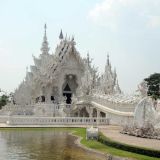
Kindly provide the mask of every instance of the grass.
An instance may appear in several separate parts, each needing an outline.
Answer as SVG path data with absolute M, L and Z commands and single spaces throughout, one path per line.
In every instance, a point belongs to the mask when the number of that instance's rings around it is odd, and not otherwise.
M 160 158 L 151 157 L 143 155 L 130 152 L 126 151 L 125 151 L 118 149 L 108 146 L 105 145 L 95 140 L 86 140 L 86 130 L 83 128 L 74 128 L 71 130 L 77 131 L 74 134 L 83 138 L 81 141 L 82 144 L 87 147 L 93 149 L 97 150 L 104 153 L 108 153 L 113 155 L 123 157 L 127 157 L 139 160 L 160 160 Z
M 42 130 L 59 130 L 74 131 L 74 135 L 82 137 L 81 144 L 82 144 L 87 147 L 91 149 L 94 149 L 101 152 L 111 154 L 116 156 L 125 157 L 131 158 L 139 160 L 160 160 L 160 158 L 151 157 L 143 155 L 130 152 L 126 151 L 125 151 L 108 146 L 101 143 L 95 140 L 86 140 L 86 129 L 84 128 L 0 128 L 1 131 L 12 130 L 26 130 L 24 131 L 31 130 L 39 131 Z

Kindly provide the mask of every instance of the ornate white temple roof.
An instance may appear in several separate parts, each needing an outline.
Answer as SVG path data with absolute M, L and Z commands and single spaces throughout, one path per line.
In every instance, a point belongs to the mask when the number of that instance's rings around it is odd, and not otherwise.
M 49 45 L 46 32 L 47 27 L 45 23 L 44 30 L 44 35 L 41 49 L 41 53 L 38 58 L 33 55 L 34 65 L 30 65 L 30 72 L 27 71 L 25 79 L 18 88 L 15 92 L 15 99 L 19 100 L 20 99 L 24 99 L 26 97 L 25 104 L 30 98 L 30 102 L 33 97 L 32 95 L 41 94 L 43 88 L 51 85 L 58 81 L 59 77 L 58 77 L 63 71 L 63 65 L 68 62 L 67 57 L 71 56 L 75 58 L 78 63 L 78 68 L 82 68 L 84 72 L 80 80 L 81 84 L 76 92 L 80 92 L 84 94 L 94 94 L 99 96 L 112 102 L 119 103 L 133 103 L 138 99 L 135 97 L 123 95 L 119 85 L 117 76 L 116 69 L 113 70 L 110 62 L 109 55 L 107 55 L 107 60 L 104 73 L 100 76 L 99 76 L 97 68 L 93 67 L 91 63 L 92 62 L 88 53 L 86 58 L 82 58 L 78 52 L 75 47 L 76 44 L 73 36 L 71 39 L 63 36 L 62 29 L 59 36 L 60 41 L 52 55 L 49 52 Z

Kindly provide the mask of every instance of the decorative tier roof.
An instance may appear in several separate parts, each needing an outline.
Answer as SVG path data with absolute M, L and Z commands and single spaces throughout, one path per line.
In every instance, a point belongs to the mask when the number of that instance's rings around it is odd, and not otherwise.
M 59 81 L 62 73 L 66 70 L 66 74 L 70 74 L 74 69 L 74 74 L 76 74 L 78 70 L 80 73 L 79 78 L 78 76 L 77 81 L 83 85 L 79 85 L 79 90 L 78 92 L 83 94 L 83 90 L 85 94 L 92 94 L 93 92 L 107 95 L 109 94 L 122 93 L 118 83 L 117 75 L 116 70 L 112 71 L 111 62 L 110 64 L 109 55 L 107 55 L 107 60 L 104 73 L 100 77 L 97 70 L 92 64 L 92 60 L 87 53 L 87 58 L 82 58 L 77 50 L 76 50 L 74 37 L 70 38 L 64 38 L 61 30 L 59 37 L 61 40 L 57 46 L 53 54 L 49 54 L 49 50 L 46 32 L 47 27 L 45 23 L 44 30 L 44 35 L 41 49 L 42 53 L 38 58 L 33 55 L 34 65 L 30 66 L 30 72 L 27 71 L 25 80 L 21 84 L 15 92 L 15 96 L 19 100 L 22 94 L 24 98 L 29 96 L 32 100 L 35 95 L 42 94 L 41 92 L 43 88 L 51 88 L 57 86 L 61 86 L 57 83 L 64 83 Z M 64 68 L 67 66 L 69 68 Z

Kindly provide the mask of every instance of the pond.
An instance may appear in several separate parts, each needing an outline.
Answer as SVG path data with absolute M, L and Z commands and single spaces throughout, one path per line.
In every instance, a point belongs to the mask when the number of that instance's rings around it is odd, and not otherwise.
M 70 135 L 68 131 L 56 129 L 27 129 L 29 130 L 23 129 L 11 129 L 7 130 L 0 130 L 0 160 L 99 160 L 103 158 L 98 155 L 99 154 L 93 153 L 82 148 L 77 146 L 74 142 L 76 138 Z

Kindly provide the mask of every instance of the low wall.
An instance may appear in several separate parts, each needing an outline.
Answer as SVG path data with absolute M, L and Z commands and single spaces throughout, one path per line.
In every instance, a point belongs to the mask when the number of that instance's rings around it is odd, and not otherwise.
M 15 116 L 11 116 L 13 117 L 8 117 L 7 121 L 5 122 L 9 125 L 74 125 L 72 126 L 77 125 L 108 125 L 109 123 L 109 119 L 107 118 L 93 118 L 77 117 L 37 117 Z
M 9 120 L 9 116 L 0 116 L 0 123 L 5 123 Z

